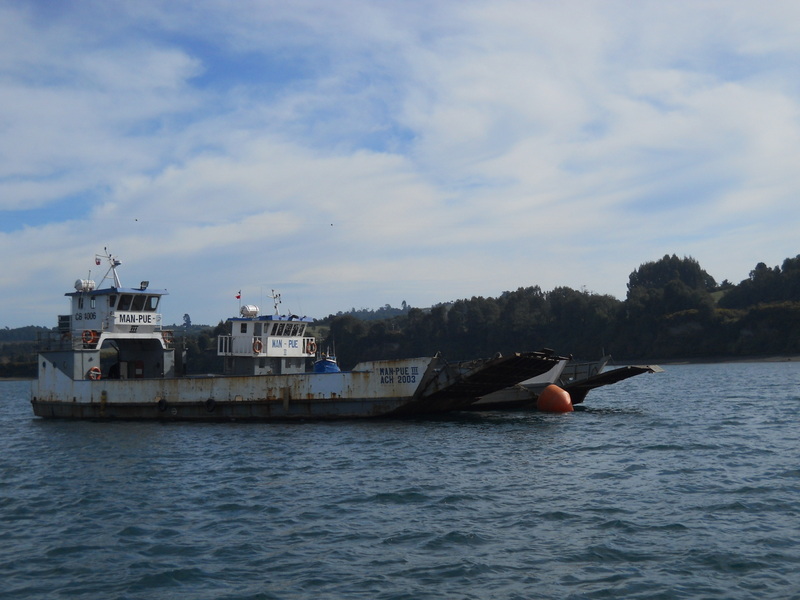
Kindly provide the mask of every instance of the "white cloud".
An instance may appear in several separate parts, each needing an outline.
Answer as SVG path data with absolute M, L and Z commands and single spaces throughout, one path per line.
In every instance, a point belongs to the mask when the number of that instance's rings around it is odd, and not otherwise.
M 0 8 L 0 210 L 28 224 L 2 228 L 0 251 L 25 257 L 8 265 L 0 280 L 0 299 L 7 324 L 52 323 L 71 284 L 102 245 L 124 258 L 123 276 L 168 282 L 176 321 L 187 311 L 195 322 L 217 322 L 236 289 L 261 298 L 263 290 L 282 286 L 285 300 L 295 293 L 311 315 L 405 301 L 421 305 L 538 284 L 547 290 L 561 284 L 624 297 L 628 274 L 640 264 L 667 254 L 692 255 L 717 279 L 741 280 L 759 260 L 773 265 L 796 253 L 798 121 L 798 22 L 794 4 L 615 2 L 336 2 L 149 2 Z M 20 285 L 34 300 L 19 306 Z

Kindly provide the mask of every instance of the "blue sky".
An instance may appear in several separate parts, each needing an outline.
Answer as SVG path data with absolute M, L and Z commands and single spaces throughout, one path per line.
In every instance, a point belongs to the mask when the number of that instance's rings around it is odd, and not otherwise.
M 121 281 L 130 286 L 144 279 L 171 292 L 161 309 L 167 322 L 181 322 L 184 312 L 196 323 L 215 323 L 236 313 L 240 288 L 244 301 L 268 306 L 271 289 L 282 293 L 283 309 L 318 318 L 352 308 L 431 304 L 538 285 L 547 290 L 563 285 L 624 299 L 629 274 L 641 264 L 669 254 L 694 257 L 716 280 L 742 281 L 760 261 L 772 266 L 800 253 L 800 167 L 800 5 L 795 2 L 505 1 L 163 1 L 4 2 L 0 7 L 0 249 L 5 258 L 0 283 L 0 326 L 55 325 L 75 278 L 100 277 L 93 257 L 105 247 L 122 260 Z

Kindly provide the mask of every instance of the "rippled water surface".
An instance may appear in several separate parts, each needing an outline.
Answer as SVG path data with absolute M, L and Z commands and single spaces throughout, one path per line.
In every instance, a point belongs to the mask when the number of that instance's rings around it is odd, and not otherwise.
M 664 373 L 642 376 L 589 393 L 584 409 L 563 416 L 520 412 L 453 415 L 432 420 L 278 424 L 185 424 L 56 422 L 34 418 L 28 400 L 28 382 L 0 382 L 0 594 L 1 598 L 142 599 L 308 599 L 749 598 L 800 598 L 800 362 L 666 366 Z

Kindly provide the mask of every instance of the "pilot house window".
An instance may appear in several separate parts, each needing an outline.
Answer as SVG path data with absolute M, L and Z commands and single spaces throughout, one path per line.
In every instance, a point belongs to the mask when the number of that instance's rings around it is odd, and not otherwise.
M 123 294 L 120 298 L 118 306 L 118 310 L 122 311 L 126 311 L 130 310 L 131 304 L 133 299 L 132 295 L 128 294 Z

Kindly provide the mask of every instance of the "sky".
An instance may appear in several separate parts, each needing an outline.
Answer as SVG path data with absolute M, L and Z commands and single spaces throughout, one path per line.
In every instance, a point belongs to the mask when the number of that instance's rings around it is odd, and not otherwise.
M 642 264 L 673 254 L 694 258 L 717 281 L 741 282 L 760 261 L 772 267 L 800 253 L 800 3 L 789 1 L 507 0 L 307 0 L 5 1 L 0 9 L 0 327 L 55 326 L 77 278 L 90 278 L 109 287 L 94 259 L 106 249 L 120 260 L 122 285 L 168 289 L 161 308 L 165 323 L 215 323 L 237 315 L 240 299 L 271 314 L 273 290 L 281 295 L 280 312 L 320 318 L 353 308 L 418 307 L 538 285 L 546 291 L 562 286 L 625 299 L 629 275 Z

